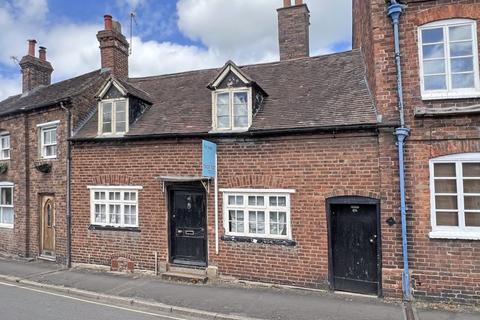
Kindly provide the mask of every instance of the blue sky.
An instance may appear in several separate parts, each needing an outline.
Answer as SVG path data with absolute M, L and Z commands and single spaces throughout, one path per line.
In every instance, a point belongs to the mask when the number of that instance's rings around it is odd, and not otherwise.
M 47 57 L 54 67 L 53 82 L 58 81 L 100 68 L 100 58 L 96 32 L 102 28 L 104 14 L 110 14 L 122 24 L 123 33 L 129 38 L 129 13 L 133 11 L 136 15 L 136 22 L 133 27 L 133 51 L 130 57 L 130 76 L 143 76 L 222 66 L 229 58 L 240 64 L 246 64 L 278 60 L 277 21 L 276 9 L 282 5 L 283 0 L 71 0 L 0 0 L 0 47 L 0 100 L 20 91 L 20 75 L 18 66 L 10 57 L 21 58 L 27 51 L 27 39 L 34 38 L 42 45 L 47 46 Z M 311 11 L 311 55 L 317 55 L 350 49 L 351 29 L 351 0 L 305 0 Z

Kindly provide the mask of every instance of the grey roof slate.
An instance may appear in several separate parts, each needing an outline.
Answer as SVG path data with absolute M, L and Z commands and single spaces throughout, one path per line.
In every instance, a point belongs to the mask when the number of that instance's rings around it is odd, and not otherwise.
M 254 117 L 252 126 L 249 131 L 253 132 L 257 131 L 291 129 L 361 125 L 373 125 L 377 123 L 376 110 L 365 79 L 365 67 L 360 51 L 354 50 L 347 52 L 294 60 L 244 66 L 239 68 L 260 86 L 268 95 L 262 107 Z M 152 77 L 128 79 L 128 83 L 149 95 L 153 104 L 138 121 L 131 125 L 128 136 L 135 136 L 177 134 L 207 133 L 212 130 L 212 95 L 207 86 L 223 68 L 219 68 Z M 95 114 L 88 123 L 75 135 L 77 139 L 94 138 L 97 134 L 97 117 Z

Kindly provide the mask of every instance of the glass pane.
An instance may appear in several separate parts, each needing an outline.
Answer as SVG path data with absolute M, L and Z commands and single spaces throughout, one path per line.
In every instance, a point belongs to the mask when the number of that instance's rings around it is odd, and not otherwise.
M 13 208 L 4 207 L 3 209 L 2 207 L 2 221 L 0 221 L 1 223 L 8 224 L 13 224 L 14 217 Z
M 473 39 L 472 38 L 472 27 L 469 25 L 465 26 L 454 26 L 449 28 L 449 35 L 450 41 L 467 40 Z
M 51 142 L 49 131 L 43 131 L 43 143 L 46 144 L 50 144 Z
M 112 130 L 111 124 L 109 121 L 108 123 L 104 122 L 102 127 L 102 131 L 106 133 L 111 132 Z
M 12 196 L 12 188 L 2 188 L 1 191 L 1 204 L 4 205 L 12 205 L 13 201 Z
M 457 197 L 455 196 L 435 196 L 436 205 L 436 209 L 457 209 Z
M 218 105 L 217 106 L 217 115 L 220 116 L 229 116 L 230 111 L 229 109 L 229 105 L 227 104 L 220 104 Z
M 474 74 L 472 73 L 468 73 L 466 74 L 453 74 L 452 77 L 452 88 L 456 89 L 467 88 L 473 88 L 475 87 L 474 80 Z
M 269 197 L 269 202 L 270 206 L 277 206 L 277 197 Z
M 479 193 L 480 195 L 480 180 L 463 180 L 464 188 L 464 193 Z
M 94 198 L 95 200 L 99 200 L 100 198 L 100 193 L 99 192 L 95 192 L 94 194 Z
M 117 121 L 116 124 L 116 132 L 120 133 L 125 132 L 126 132 L 126 122 L 121 122 Z
M 443 28 L 436 28 L 434 29 L 428 29 L 422 30 L 422 41 L 424 44 L 429 43 L 443 42 Z
M 235 116 L 234 119 L 234 127 L 239 128 L 244 128 L 248 127 L 248 117 L 246 116 Z
M 236 204 L 239 205 L 243 205 L 244 203 L 244 197 L 242 196 L 237 196 L 236 199 Z
M 217 124 L 218 128 L 229 128 L 230 126 L 230 117 L 228 116 L 219 116 L 217 119 Z
M 286 212 L 279 212 L 279 222 L 283 223 L 281 224 L 286 224 Z
M 276 212 L 270 212 L 270 222 L 273 223 L 277 223 L 278 221 L 278 213 Z
M 54 129 L 50 131 L 50 139 L 52 144 L 56 144 L 57 142 L 57 129 Z
M 437 226 L 458 226 L 458 214 L 455 212 L 437 212 L 436 215 L 436 222 Z
M 424 86 L 425 90 L 446 90 L 446 77 L 443 75 L 437 75 L 435 76 L 424 76 Z
M 435 180 L 435 193 L 456 193 L 457 191 L 456 184 L 456 180 Z
M 470 57 L 466 58 L 455 58 L 451 59 L 451 71 L 454 72 L 467 72 L 472 71 L 474 70 L 473 65 L 473 57 Z
M 256 204 L 256 197 L 254 196 L 249 196 L 248 199 L 248 205 L 251 206 L 255 206 Z
M 246 92 L 242 92 L 240 93 L 234 93 L 234 104 L 244 104 L 246 105 L 248 101 L 247 98 L 247 94 Z
M 480 163 L 464 163 L 462 164 L 463 176 L 466 177 L 480 177 Z
M 423 65 L 424 75 L 430 74 L 444 74 L 445 72 L 445 60 L 441 59 L 442 60 L 437 60 L 425 61 Z
M 278 206 L 282 206 L 282 207 L 286 206 L 286 197 L 278 197 Z
M 450 56 L 452 57 L 465 56 L 469 56 L 473 55 L 472 41 L 470 41 L 466 42 L 452 43 L 450 45 Z
M 465 196 L 464 199 L 464 206 L 465 210 L 480 210 L 480 196 Z
M 103 106 L 103 121 L 106 122 L 111 122 L 112 106 L 112 104 L 110 103 L 104 103 Z
M 442 58 L 444 57 L 444 45 L 442 44 L 435 44 L 433 45 L 423 45 L 423 59 Z
M 257 197 L 257 206 L 264 206 L 265 204 L 265 202 L 263 201 L 265 201 L 263 196 L 259 197 Z
M 465 212 L 465 225 L 468 227 L 480 227 L 480 213 L 474 212 Z
M 228 196 L 228 204 L 231 205 L 235 205 L 235 196 Z
M 453 163 L 440 163 L 438 164 L 434 164 L 434 176 L 437 177 L 456 177 L 455 164 Z
M 217 106 L 222 105 L 229 105 L 229 95 L 228 93 L 224 93 L 222 94 L 218 94 L 217 97 Z

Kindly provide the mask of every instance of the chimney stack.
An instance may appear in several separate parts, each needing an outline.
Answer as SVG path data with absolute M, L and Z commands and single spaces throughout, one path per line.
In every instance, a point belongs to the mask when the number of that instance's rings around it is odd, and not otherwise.
M 309 38 L 310 12 L 307 5 L 303 3 L 303 0 L 295 0 L 294 5 L 292 5 L 292 0 L 283 0 L 283 8 L 277 9 L 278 15 L 279 45 L 280 51 L 280 61 L 308 57 L 309 57 L 310 53 Z
M 51 84 L 51 76 L 53 69 L 50 62 L 46 61 L 46 47 L 40 47 L 39 52 L 39 59 L 35 55 L 35 48 L 37 41 L 35 40 L 28 40 L 28 53 L 21 59 L 20 64 L 22 75 L 22 92 L 25 93 L 39 86 L 44 85 L 46 86 Z
M 111 15 L 104 15 L 104 30 L 99 31 L 97 34 L 97 38 L 100 44 L 101 58 L 101 65 L 102 69 L 109 69 L 113 76 L 123 79 L 128 78 L 128 66 L 129 44 L 125 37 L 121 31 L 121 26 L 119 22 L 113 20 Z

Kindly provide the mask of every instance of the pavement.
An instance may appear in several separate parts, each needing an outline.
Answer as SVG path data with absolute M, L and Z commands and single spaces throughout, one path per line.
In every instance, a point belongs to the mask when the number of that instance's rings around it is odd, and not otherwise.
M 404 313 L 401 304 L 388 303 L 380 299 L 356 295 L 334 294 L 328 292 L 266 287 L 248 285 L 221 283 L 195 285 L 163 281 L 154 276 L 118 274 L 82 269 L 63 269 L 56 265 L 44 262 L 30 262 L 0 259 L 0 280 L 15 282 L 19 285 L 30 286 L 47 290 L 62 291 L 67 295 L 72 294 L 93 298 L 97 301 L 106 301 L 118 304 L 126 303 L 133 307 L 152 309 L 177 315 L 192 316 L 196 319 L 207 319 L 244 320 L 248 319 L 297 320 L 341 320 L 345 319 L 368 320 L 404 320 Z M 416 312 L 419 320 L 480 320 L 480 314 L 466 313 L 450 313 L 437 310 L 420 309 Z M 2 297 L 0 305 L 5 303 Z M 51 319 L 39 317 L 38 319 Z

